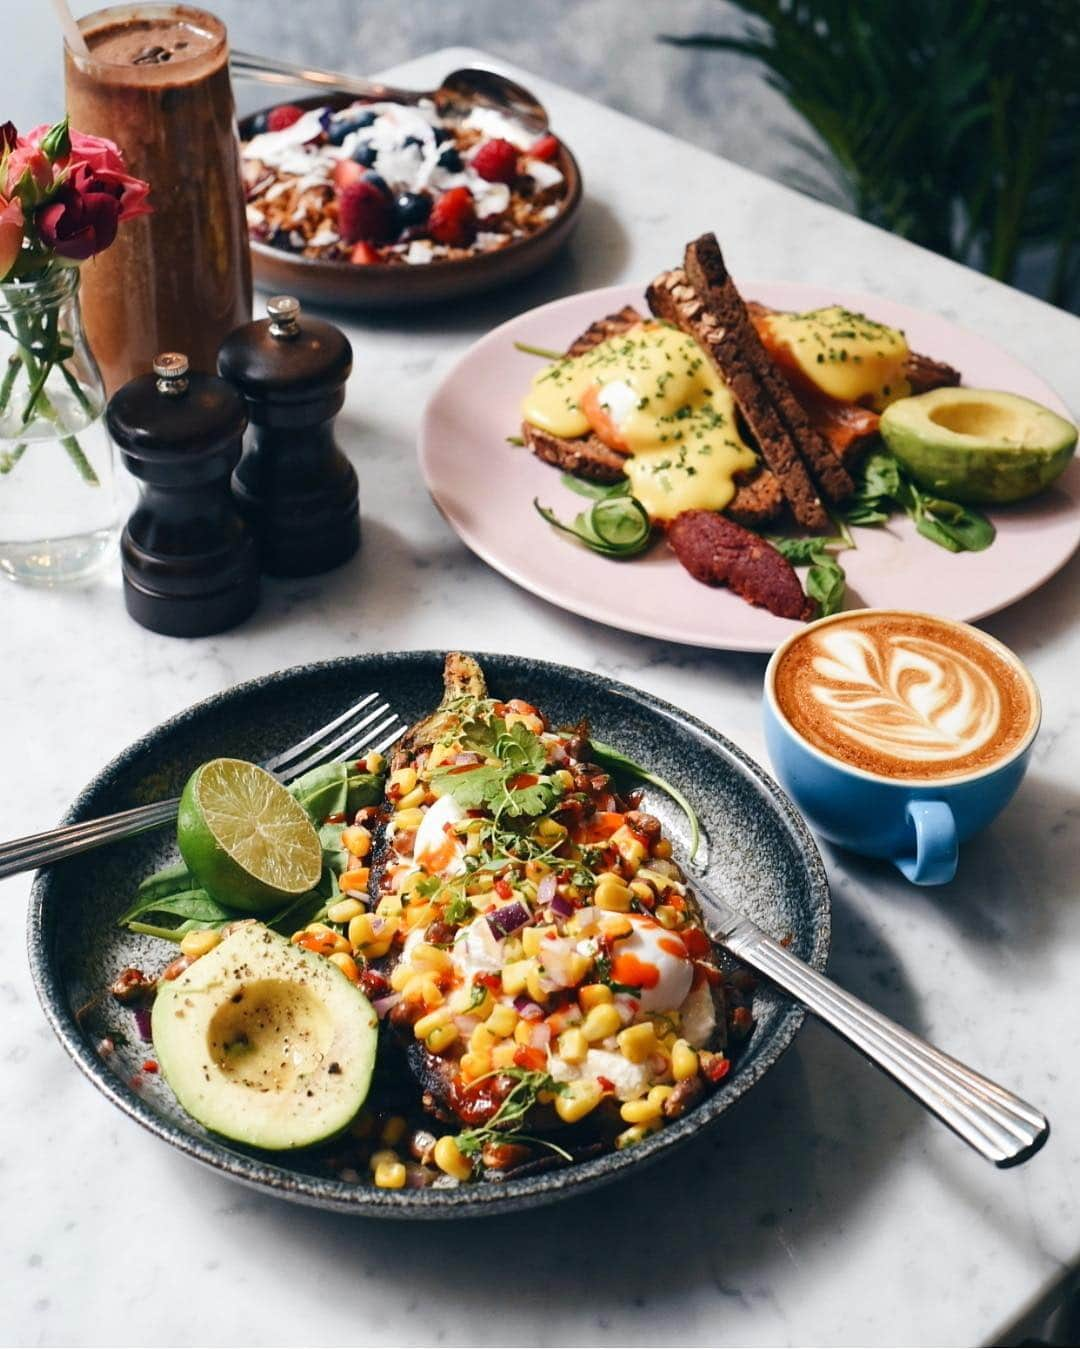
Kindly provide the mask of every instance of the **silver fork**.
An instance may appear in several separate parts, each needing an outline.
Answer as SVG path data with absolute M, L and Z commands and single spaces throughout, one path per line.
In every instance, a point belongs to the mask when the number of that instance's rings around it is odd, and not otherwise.
M 314 767 L 337 760 L 349 760 L 364 752 L 381 752 L 390 747 L 406 730 L 397 713 L 374 691 L 286 750 L 261 764 L 286 786 Z M 179 797 L 17 839 L 0 846 L 0 879 L 48 865 L 111 841 L 126 838 L 175 821 L 179 806 Z
M 904 1088 L 986 1159 L 1001 1167 L 1015 1166 L 1033 1156 L 1047 1140 L 1050 1126 L 1044 1115 L 1032 1105 L 890 1020 L 801 961 L 751 920 L 735 910 L 695 879 L 694 886 L 705 902 L 709 938 L 795 998 Z

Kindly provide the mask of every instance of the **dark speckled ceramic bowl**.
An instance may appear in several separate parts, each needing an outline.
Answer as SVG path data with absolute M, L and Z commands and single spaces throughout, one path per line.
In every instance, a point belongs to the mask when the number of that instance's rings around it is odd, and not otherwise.
M 29 952 L 33 975 L 47 1018 L 79 1067 L 106 1096 L 140 1124 L 195 1159 L 237 1180 L 285 1198 L 347 1212 L 409 1218 L 479 1215 L 536 1204 L 599 1185 L 651 1161 L 696 1135 L 757 1083 L 790 1045 L 804 1018 L 803 1009 L 765 987 L 756 992 L 754 1033 L 721 1088 L 698 1107 L 636 1147 L 542 1174 L 457 1188 L 390 1191 L 340 1181 L 314 1154 L 259 1153 L 210 1134 L 183 1112 L 161 1078 L 137 1073 L 150 1048 L 139 1042 L 132 1015 L 103 991 L 127 964 L 158 971 L 175 948 L 118 930 L 113 920 L 128 907 L 139 879 L 177 856 L 171 830 L 160 830 L 57 865 L 36 878 L 29 918 Z M 810 834 L 784 794 L 760 768 L 710 728 L 652 697 L 593 674 L 526 658 L 480 656 L 495 694 L 523 697 L 542 707 L 556 724 L 588 719 L 596 735 L 683 787 L 700 815 L 708 842 L 707 877 L 715 890 L 778 936 L 791 935 L 793 952 L 821 970 L 829 948 L 830 902 L 824 869 Z M 178 793 L 191 770 L 202 761 L 225 754 L 258 760 L 280 749 L 370 689 L 380 689 L 409 721 L 430 710 L 440 697 L 442 653 L 410 652 L 355 657 L 300 667 L 236 687 L 191 708 L 129 747 L 82 792 L 67 821 L 85 819 Z M 685 852 L 687 822 L 666 796 L 649 789 L 645 803 Z M 105 1060 L 95 1048 L 104 1035 L 120 1031 L 127 1041 Z

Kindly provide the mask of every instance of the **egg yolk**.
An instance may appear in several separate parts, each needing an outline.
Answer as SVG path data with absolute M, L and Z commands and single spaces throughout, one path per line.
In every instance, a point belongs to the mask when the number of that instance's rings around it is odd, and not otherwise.
M 667 520 L 688 509 L 723 510 L 736 494 L 736 475 L 754 467 L 758 456 L 739 436 L 733 398 L 709 359 L 692 337 L 668 325 L 643 323 L 579 356 L 558 361 L 536 375 L 523 404 L 523 417 L 530 424 L 559 437 L 576 438 L 593 431 L 606 445 L 628 455 L 625 470 L 635 495 L 653 520 Z

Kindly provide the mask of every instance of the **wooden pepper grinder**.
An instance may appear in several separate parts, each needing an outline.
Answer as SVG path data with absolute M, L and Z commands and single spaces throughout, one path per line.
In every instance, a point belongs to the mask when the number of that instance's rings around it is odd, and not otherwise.
M 267 302 L 269 318 L 239 327 L 224 341 L 219 353 L 218 372 L 246 398 L 250 427 L 244 453 L 231 481 L 235 500 L 257 539 L 262 567 L 269 575 L 293 577 L 315 575 L 345 563 L 359 548 L 360 534 L 357 476 L 334 439 L 333 420 L 344 403 L 344 387 L 352 367 L 352 349 L 345 335 L 330 323 L 300 315 L 300 304 L 291 296 L 277 296 Z
M 230 494 L 229 477 L 240 456 L 246 419 L 243 401 L 230 385 L 209 373 L 189 372 L 187 357 L 179 353 L 164 353 L 156 359 L 153 372 L 130 381 L 115 393 L 108 406 L 107 425 L 127 468 L 141 483 L 141 501 L 124 528 L 121 547 L 125 601 L 129 613 L 143 626 L 166 635 L 190 637 L 208 635 L 236 625 L 249 616 L 258 599 L 258 557 L 255 543 Z

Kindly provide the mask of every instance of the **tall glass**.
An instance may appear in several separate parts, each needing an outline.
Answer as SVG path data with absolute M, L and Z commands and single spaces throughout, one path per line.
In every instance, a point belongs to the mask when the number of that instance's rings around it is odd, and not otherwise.
M 65 48 L 66 107 L 76 130 L 113 139 L 125 154 L 129 172 L 150 182 L 153 214 L 125 222 L 112 246 L 85 265 L 83 272 L 83 314 L 87 335 L 110 394 L 127 380 L 150 370 L 156 354 L 167 349 L 186 352 L 193 368 L 214 371 L 219 343 L 232 329 L 250 318 L 252 297 L 249 249 L 225 26 L 208 12 L 178 4 L 131 4 L 100 10 L 79 20 L 90 56 Z

